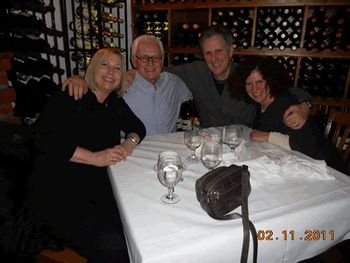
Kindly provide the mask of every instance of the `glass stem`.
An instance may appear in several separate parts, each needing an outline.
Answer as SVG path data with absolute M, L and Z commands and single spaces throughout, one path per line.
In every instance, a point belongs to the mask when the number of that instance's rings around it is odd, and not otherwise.
M 168 199 L 171 200 L 174 198 L 174 187 L 168 187 Z
M 192 158 L 196 159 L 194 158 L 196 158 L 195 154 L 195 150 L 191 150 L 192 152 L 191 154 Z

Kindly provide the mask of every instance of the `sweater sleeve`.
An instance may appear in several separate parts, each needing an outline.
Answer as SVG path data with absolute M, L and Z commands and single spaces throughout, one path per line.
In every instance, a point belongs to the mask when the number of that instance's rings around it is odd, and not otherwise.
M 312 96 L 309 93 L 302 89 L 297 87 L 292 87 L 288 90 L 297 101 L 307 100 L 311 101 L 312 100 Z
M 127 135 L 131 133 L 135 133 L 140 137 L 140 141 L 142 141 L 146 134 L 146 132 L 145 127 L 143 123 L 132 111 L 123 98 L 119 98 L 118 101 L 119 106 L 118 109 L 118 113 L 121 118 L 121 122 L 122 124 L 121 128 L 123 132 Z
M 278 132 L 270 132 L 269 135 L 268 142 L 269 142 L 273 144 L 278 145 L 286 149 L 291 150 L 289 143 L 289 136 Z

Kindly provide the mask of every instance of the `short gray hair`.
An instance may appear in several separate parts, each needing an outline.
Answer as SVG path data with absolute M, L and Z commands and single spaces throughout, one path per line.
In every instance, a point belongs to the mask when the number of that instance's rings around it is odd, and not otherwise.
M 203 51 L 202 48 L 203 43 L 209 38 L 213 36 L 220 36 L 224 39 L 227 46 L 231 46 L 233 43 L 233 37 L 231 31 L 223 27 L 219 26 L 215 27 L 209 27 L 205 30 L 203 32 L 199 40 L 199 47 L 201 51 Z
M 153 35 L 148 35 L 144 34 L 146 35 L 141 35 L 136 38 L 132 43 L 131 48 L 131 56 L 135 56 L 139 45 L 140 41 L 145 40 L 150 40 L 155 41 L 158 45 L 159 46 L 162 58 L 163 61 L 164 59 L 164 54 L 165 56 L 163 44 L 160 39 L 159 39 Z

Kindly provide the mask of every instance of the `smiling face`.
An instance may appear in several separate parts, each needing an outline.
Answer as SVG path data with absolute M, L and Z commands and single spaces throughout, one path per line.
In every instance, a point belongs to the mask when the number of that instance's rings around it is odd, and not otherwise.
M 247 78 L 245 82 L 245 87 L 246 91 L 250 98 L 251 98 L 256 102 L 260 104 L 263 109 L 266 109 L 268 106 L 273 100 L 273 99 L 270 95 L 270 91 L 267 84 L 266 80 L 265 80 L 260 72 L 256 70 L 253 70 Z
M 122 59 L 119 55 L 112 53 L 103 56 L 99 62 L 96 68 L 94 78 L 95 90 L 94 88 L 95 93 L 100 101 L 105 99 L 110 93 L 118 88 L 120 89 L 123 72 L 123 63 Z
M 141 39 L 138 45 L 137 49 L 135 53 L 132 57 L 132 64 L 137 70 L 140 75 L 152 84 L 156 83 L 160 75 L 162 68 L 163 64 L 161 50 L 158 43 L 153 39 Z
M 209 69 L 213 72 L 215 79 L 220 80 L 224 80 L 228 78 L 230 71 L 231 58 L 233 54 L 233 47 L 227 44 L 222 36 L 218 35 L 214 35 L 204 40 L 201 46 L 202 53 Z

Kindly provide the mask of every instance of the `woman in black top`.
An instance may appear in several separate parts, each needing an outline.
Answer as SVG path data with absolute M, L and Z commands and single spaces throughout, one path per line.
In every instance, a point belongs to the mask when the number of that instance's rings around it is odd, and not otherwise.
M 253 56 L 241 62 L 232 76 L 229 81 L 230 91 L 232 97 L 239 98 L 244 98 L 247 102 L 256 103 L 258 113 L 255 121 L 254 128 L 250 135 L 250 140 L 255 141 L 268 142 L 279 145 L 285 148 L 295 150 L 303 153 L 313 158 L 325 160 L 328 165 L 343 172 L 348 172 L 344 163 L 335 147 L 331 142 L 324 138 L 322 133 L 313 119 L 309 118 L 305 125 L 300 129 L 292 129 L 286 126 L 283 120 L 283 116 L 286 109 L 291 105 L 296 104 L 296 99 L 287 91 L 291 85 L 290 80 L 283 67 L 270 57 L 257 57 Z
M 115 201 L 107 172 L 107 166 L 117 163 L 126 159 L 137 145 L 145 136 L 145 129 L 143 123 L 137 118 L 119 95 L 125 71 L 123 56 L 115 49 L 101 49 L 92 58 L 87 70 L 85 78 L 89 86 L 89 91 L 81 100 L 76 101 L 69 94 L 60 92 L 53 97 L 38 122 L 36 143 L 38 151 L 35 168 L 30 180 L 28 196 L 30 207 L 54 232 L 80 254 L 88 258 L 90 262 L 128 262 L 128 256 L 117 205 Z M 122 131 L 127 135 L 125 141 L 121 143 L 120 132 Z

